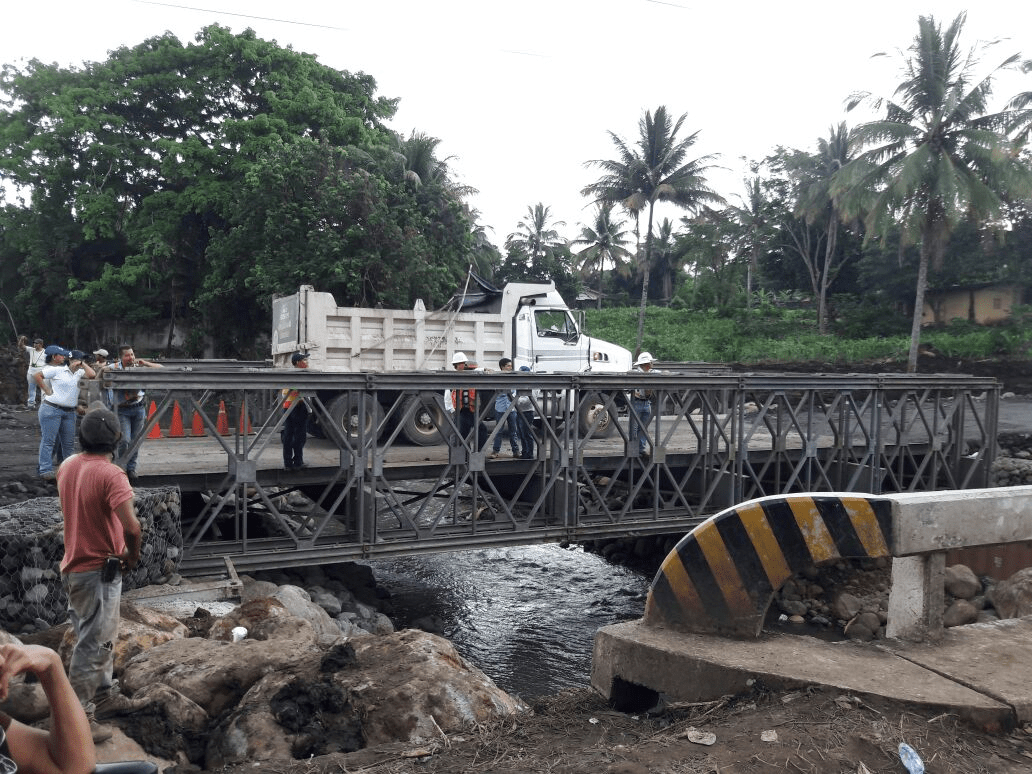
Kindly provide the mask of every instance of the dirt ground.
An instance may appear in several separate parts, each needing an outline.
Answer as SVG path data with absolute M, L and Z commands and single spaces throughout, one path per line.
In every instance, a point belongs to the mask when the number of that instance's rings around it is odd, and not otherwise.
M 753 694 L 694 705 L 671 705 L 654 714 L 628 715 L 611 710 L 599 696 L 588 690 L 571 691 L 536 701 L 530 713 L 489 726 L 474 728 L 421 746 L 397 745 L 300 761 L 263 764 L 260 770 L 277 774 L 323 774 L 360 771 L 369 774 L 542 774 L 740 774 L 768 772 L 873 774 L 905 771 L 897 750 L 902 741 L 917 749 L 929 774 L 1014 774 L 1032 772 L 1032 724 L 997 737 L 980 733 L 953 716 L 830 690 L 807 690 L 771 693 L 758 686 Z M 35 413 L 0 405 L 0 490 L 10 502 L 14 482 L 21 482 L 25 498 L 47 493 L 35 479 L 38 430 Z M 1001 401 L 1001 431 L 1032 431 L 1032 401 L 1023 389 L 1020 397 Z M 242 774 L 256 771 L 255 763 L 224 770 L 218 774 Z M 710 746 L 693 741 L 708 735 L 716 739 Z
M 672 706 L 654 716 L 620 714 L 608 708 L 602 698 L 587 690 L 567 692 L 536 703 L 531 714 L 462 733 L 422 746 L 398 745 L 263 767 L 278 774 L 324 774 L 361 771 L 367 774 L 619 774 L 757 774 L 775 772 L 818 774 L 874 774 L 906 771 L 897 752 L 902 741 L 917 750 L 929 774 L 1015 774 L 1032 771 L 1032 727 L 999 738 L 982 734 L 948 716 L 827 690 L 768 693 L 759 688 L 753 695 L 685 706 Z M 222 774 L 243 774 L 254 771 L 254 764 L 226 769 Z

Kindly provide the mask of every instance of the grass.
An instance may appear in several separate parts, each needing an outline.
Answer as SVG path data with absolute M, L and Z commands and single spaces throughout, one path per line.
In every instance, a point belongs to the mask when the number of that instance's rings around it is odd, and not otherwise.
M 809 310 L 789 310 L 772 307 L 739 311 L 729 316 L 705 311 L 648 307 L 642 349 L 651 352 L 656 359 L 683 362 L 733 362 L 747 364 L 761 364 L 769 362 L 855 362 L 881 359 L 906 360 L 909 349 L 909 334 L 904 332 L 890 333 L 862 338 L 850 337 L 838 332 L 822 335 L 818 333 L 814 313 Z M 1026 358 L 1032 341 L 1032 327 L 1025 314 L 1019 314 L 1005 325 L 981 326 L 958 320 L 943 328 L 922 331 L 922 343 L 949 357 L 968 358 L 1011 357 Z M 638 308 L 625 307 L 585 311 L 585 327 L 590 334 L 634 350 L 637 338 Z M 845 320 L 838 330 L 864 330 L 866 326 Z M 908 321 L 901 320 L 880 328 L 907 329 Z

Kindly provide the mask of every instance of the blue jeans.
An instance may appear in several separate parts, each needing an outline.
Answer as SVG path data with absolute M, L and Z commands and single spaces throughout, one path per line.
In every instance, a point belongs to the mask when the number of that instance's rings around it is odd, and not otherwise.
M 649 419 L 651 418 L 651 402 L 647 400 L 632 399 L 631 404 L 632 411 L 640 420 L 642 428 L 647 427 Z M 639 452 L 645 452 L 647 444 L 644 429 L 639 429 L 639 423 L 632 419 L 630 425 L 630 441 L 632 444 L 637 440 L 639 444 Z
M 57 465 L 74 452 L 74 445 L 76 422 L 76 411 L 61 409 L 43 400 L 38 412 L 38 419 L 41 430 L 38 464 L 38 473 L 42 475 L 54 472 L 56 458 Z
M 119 458 L 123 457 L 132 441 L 140 434 L 146 421 L 146 408 L 143 401 L 133 406 L 118 406 L 118 415 L 122 436 L 119 443 L 118 450 Z M 135 473 L 139 451 L 139 446 L 128 460 L 122 460 L 127 473 Z
M 506 430 L 508 434 L 510 447 L 513 457 L 519 457 L 519 434 L 517 422 L 517 412 L 514 410 L 505 418 Z M 493 443 L 493 451 L 496 453 L 500 452 L 503 431 L 497 428 Z M 500 411 L 496 408 L 495 413 L 496 422 L 501 420 L 504 410 Z
M 303 403 L 299 403 L 286 418 L 282 427 L 281 438 L 283 451 L 284 469 L 301 467 L 304 465 L 303 452 L 307 437 L 307 429 L 309 413 L 307 406 Z
M 521 454 L 522 459 L 530 459 L 535 457 L 535 439 L 533 427 L 533 423 L 534 415 L 533 411 L 519 411 L 517 424 L 519 431 Z
M 101 570 L 62 574 L 62 585 L 68 597 L 69 618 L 76 637 L 69 663 L 68 676 L 76 695 L 84 706 L 98 693 L 110 689 L 113 682 L 114 645 L 117 640 L 122 580 L 120 575 L 111 582 L 105 583 L 100 579 Z

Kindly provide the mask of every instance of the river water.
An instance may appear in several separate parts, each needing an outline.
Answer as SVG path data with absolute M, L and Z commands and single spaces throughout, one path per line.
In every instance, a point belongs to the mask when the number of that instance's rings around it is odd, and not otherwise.
M 527 547 L 472 550 L 443 554 L 370 561 L 379 585 L 391 591 L 395 611 L 391 618 L 399 629 L 429 615 L 461 654 L 492 678 L 501 688 L 526 700 L 556 693 L 566 687 L 589 686 L 593 637 L 598 628 L 620 621 L 642 617 L 651 577 L 610 563 L 575 546 L 567 549 L 550 544 Z

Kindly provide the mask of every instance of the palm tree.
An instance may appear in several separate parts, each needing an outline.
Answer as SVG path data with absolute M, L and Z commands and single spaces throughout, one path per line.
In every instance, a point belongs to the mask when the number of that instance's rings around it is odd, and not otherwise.
M 506 242 L 506 250 L 520 252 L 529 262 L 530 272 L 534 274 L 541 260 L 555 249 L 566 244 L 555 227 L 567 225 L 562 221 L 550 222 L 550 207 L 540 203 L 527 207 L 527 214 L 519 223 L 516 231 L 508 235 Z
M 612 215 L 612 203 L 599 204 L 595 214 L 593 227 L 582 226 L 580 237 L 572 241 L 572 245 L 587 245 L 578 255 L 581 274 L 586 277 L 596 273 L 598 277 L 598 291 L 597 308 L 601 309 L 603 290 L 603 278 L 606 265 L 611 265 L 614 271 L 625 276 L 630 273 L 626 260 L 632 254 L 623 246 L 627 243 L 626 232 L 620 219 L 614 219 Z
M 658 225 L 656 232 L 653 238 L 653 269 L 658 273 L 660 280 L 660 291 L 661 297 L 667 304 L 672 299 L 674 290 L 674 277 L 677 271 L 676 262 L 679 255 L 674 240 L 673 224 L 669 218 L 663 218 Z
M 753 177 L 742 180 L 746 190 L 746 197 L 737 196 L 741 202 L 741 206 L 729 205 L 727 209 L 730 217 L 739 226 L 740 234 L 737 240 L 739 248 L 749 255 L 746 270 L 746 308 L 752 308 L 752 285 L 759 266 L 759 257 L 765 238 L 764 232 L 767 228 L 767 221 L 765 211 L 766 201 L 763 189 L 763 181 L 758 173 L 758 165 L 753 165 Z
M 471 247 L 470 252 L 470 263 L 474 271 L 481 277 L 490 280 L 502 262 L 502 256 L 498 249 L 492 242 L 487 232 L 493 230 L 491 226 L 486 226 L 480 222 L 481 212 L 475 208 L 471 208 L 464 204 L 465 213 L 470 224 Z
M 397 147 L 395 154 L 402 168 L 405 181 L 415 187 L 437 183 L 454 198 L 461 201 L 465 197 L 479 193 L 476 188 L 457 183 L 454 179 L 449 164 L 456 156 L 449 156 L 439 160 L 436 154 L 441 140 L 414 130 L 408 137 L 396 136 Z
M 973 80 L 978 51 L 973 49 L 963 56 L 958 42 L 966 17 L 961 12 L 944 32 L 933 16 L 919 17 L 919 29 L 904 59 L 904 78 L 891 98 L 875 99 L 865 92 L 851 97 L 848 109 L 865 102 L 886 111 L 883 119 L 858 125 L 854 137 L 864 152 L 841 170 L 831 188 L 832 196 L 843 197 L 843 208 L 852 213 L 866 212 L 867 235 L 879 234 L 884 239 L 894 225 L 899 227 L 902 240 L 919 242 L 919 263 L 907 371 L 915 372 L 929 265 L 939 269 L 953 228 L 966 217 L 991 222 L 1002 213 L 1005 198 L 1032 192 L 1032 170 L 1019 159 L 1016 147 L 1004 132 L 1009 114 L 986 113 L 993 74 L 1017 61 L 1013 55 L 980 80 Z
M 817 156 L 806 156 L 806 169 L 801 169 L 796 165 L 795 173 L 802 183 L 796 206 L 796 216 L 805 218 L 808 226 L 819 220 L 825 223 L 825 237 L 823 265 L 819 264 L 816 257 L 811 258 L 808 253 L 803 253 L 814 292 L 818 300 L 818 327 L 821 334 L 827 333 L 827 292 L 830 285 L 844 265 L 844 261 L 835 264 L 839 225 L 845 217 L 841 204 L 842 190 L 833 189 L 834 176 L 853 160 L 854 143 L 845 123 L 841 122 L 837 127 L 831 127 L 828 138 L 819 138 Z
M 1023 145 L 1028 142 L 1032 129 L 1032 90 L 1018 93 L 1006 106 L 1013 111 L 1013 115 L 1009 122 L 1008 129 L 1015 131 L 1017 140 Z M 1032 59 L 1023 61 L 1021 68 L 1024 73 L 1032 73 Z
M 648 110 L 639 122 L 639 136 L 634 147 L 612 132 L 608 132 L 618 152 L 618 158 L 611 160 L 593 160 L 585 163 L 588 167 L 600 167 L 604 172 L 600 179 L 582 189 L 582 195 L 591 196 L 599 203 L 609 202 L 620 204 L 637 219 L 640 212 L 648 207 L 648 219 L 642 277 L 642 289 L 636 351 L 640 351 L 643 337 L 645 309 L 647 304 L 655 203 L 664 200 L 691 212 L 704 203 L 723 204 L 723 199 L 706 184 L 705 175 L 714 157 L 710 155 L 686 160 L 689 151 L 698 138 L 698 131 L 679 141 L 677 137 L 686 117 L 685 113 L 673 123 L 665 106 L 659 106 L 654 115 Z

